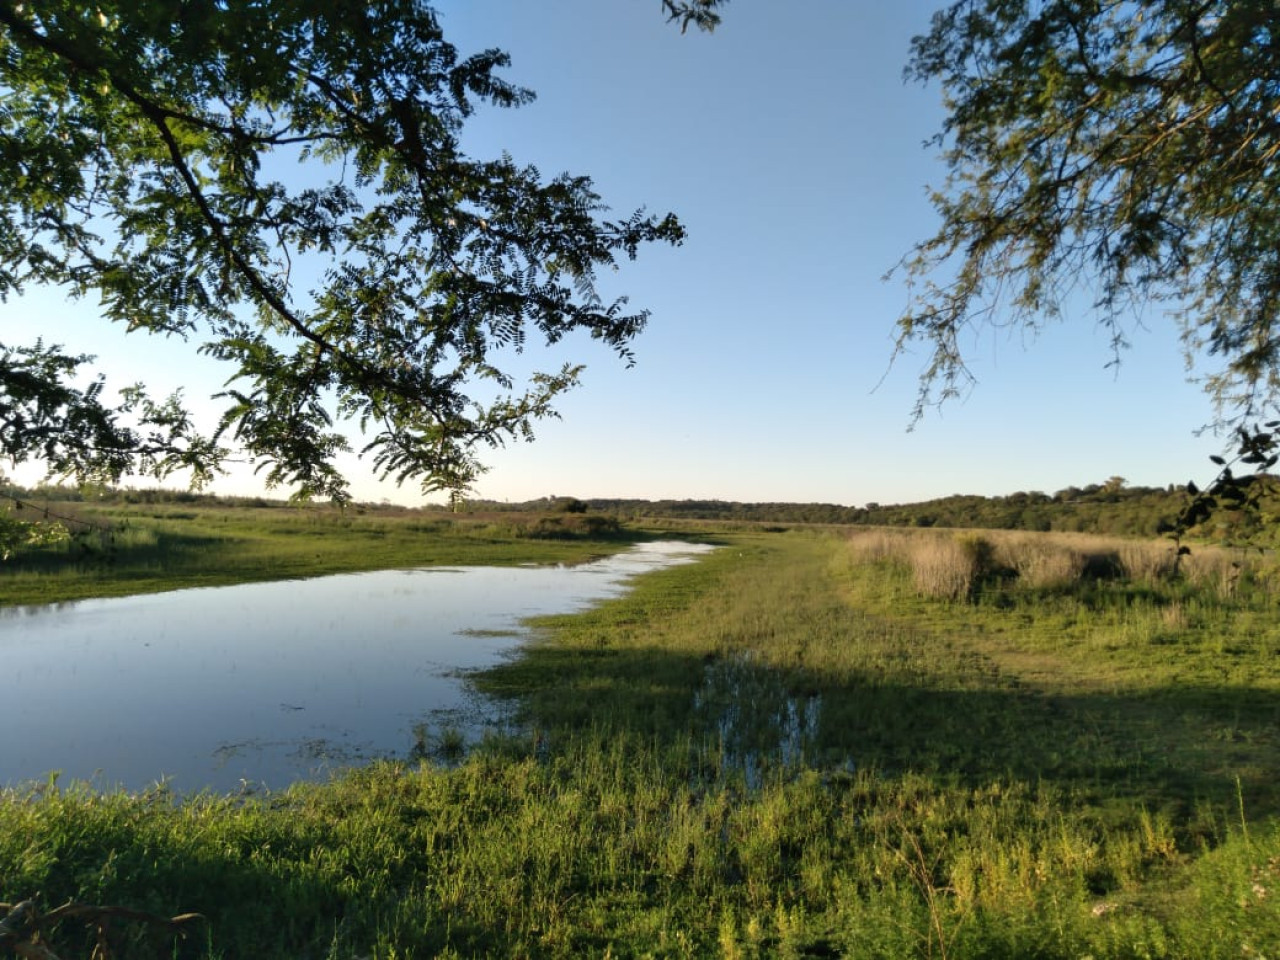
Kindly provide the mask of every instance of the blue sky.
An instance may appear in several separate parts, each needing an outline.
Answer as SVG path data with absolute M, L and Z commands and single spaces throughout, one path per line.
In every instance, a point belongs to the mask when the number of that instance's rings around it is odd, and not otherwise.
M 1119 370 L 1109 369 L 1109 342 L 1085 304 L 1066 321 L 1032 338 L 1018 331 L 982 331 L 967 344 L 978 387 L 909 430 L 923 351 L 892 363 L 894 323 L 909 300 L 903 281 L 882 276 L 937 225 L 925 191 L 945 178 L 935 150 L 922 144 L 943 122 L 938 90 L 902 82 L 911 35 L 924 31 L 941 0 L 868 3 L 828 0 L 785 6 L 773 0 L 732 0 L 716 33 L 683 35 L 664 23 L 656 0 L 440 0 L 445 33 L 465 54 L 496 45 L 512 54 L 507 78 L 537 91 L 537 102 L 517 111 L 485 109 L 468 126 L 463 142 L 476 157 L 507 151 L 550 176 L 563 171 L 590 175 L 618 216 L 640 207 L 678 213 L 690 232 L 682 249 L 651 248 L 605 281 L 605 293 L 624 294 L 653 313 L 631 369 L 590 341 L 572 339 L 548 352 L 531 343 L 526 360 L 532 368 L 553 369 L 566 359 L 588 363 L 582 386 L 559 404 L 563 419 L 542 424 L 536 441 L 495 451 L 475 491 L 485 498 L 515 501 L 550 496 L 905 503 L 955 493 L 999 494 L 1100 482 L 1117 473 L 1135 484 L 1159 485 L 1206 479 L 1218 441 L 1194 433 L 1213 413 L 1201 389 L 1187 382 L 1175 328 L 1156 311 L 1146 318 Z M 96 320 L 91 303 L 66 305 L 58 295 L 35 292 L 5 306 L 6 320 L 99 356 L 113 384 L 145 380 L 159 390 L 184 385 L 192 401 L 218 389 L 219 371 L 194 357 L 192 346 L 125 336 Z M 350 463 L 353 492 L 361 499 L 422 503 L 415 486 L 375 485 L 366 467 Z M 242 470 L 214 487 L 222 493 L 251 492 L 256 482 Z

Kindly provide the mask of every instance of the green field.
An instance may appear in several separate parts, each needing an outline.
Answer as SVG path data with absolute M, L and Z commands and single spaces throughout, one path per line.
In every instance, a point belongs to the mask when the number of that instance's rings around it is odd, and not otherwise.
M 60 601 L 370 570 L 439 565 L 512 565 L 526 563 L 577 562 L 622 550 L 646 533 L 623 530 L 610 518 L 564 514 L 526 515 L 468 514 L 369 507 L 340 510 L 324 505 L 275 504 L 247 507 L 206 499 L 188 504 L 160 503 L 151 504 L 55 502 L 15 513 L 20 519 L 39 520 L 47 510 L 72 533 L 71 539 L 52 547 L 22 552 L 0 566 L 0 606 Z
M 719 527 L 719 549 L 697 563 L 645 575 L 628 595 L 579 615 L 542 619 L 525 654 L 475 679 L 480 688 L 518 704 L 527 734 L 484 742 L 461 763 L 377 764 L 330 783 L 242 797 L 99 794 L 82 785 L 45 784 L 7 793 L 0 807 L 0 899 L 32 898 L 45 910 L 71 899 L 169 914 L 199 911 L 186 951 L 217 957 L 1095 957 L 1273 957 L 1280 953 L 1280 664 L 1280 630 L 1270 570 L 1206 548 L 1174 570 L 1165 546 L 1060 536 L 838 529 L 755 532 Z M 47 932 L 60 957 L 89 955 L 92 937 L 67 922 Z M 117 924 L 124 937 L 142 938 L 147 924 Z

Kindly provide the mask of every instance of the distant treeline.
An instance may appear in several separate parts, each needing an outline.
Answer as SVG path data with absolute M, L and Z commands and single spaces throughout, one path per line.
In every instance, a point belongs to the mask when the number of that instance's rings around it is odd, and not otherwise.
M 515 504 L 472 500 L 469 508 L 481 510 L 579 510 L 616 515 L 623 519 L 642 517 L 753 522 L 932 527 L 962 527 L 1041 531 L 1067 531 L 1133 536 L 1156 536 L 1169 529 L 1189 500 L 1184 487 L 1128 487 L 1117 477 L 1108 483 L 1066 488 L 1051 495 L 1041 492 L 1019 492 L 1004 496 L 956 495 L 917 503 L 884 505 L 872 502 L 860 507 L 823 503 L 748 503 L 714 500 L 660 500 L 547 498 Z
M 531 512 L 604 514 L 624 521 L 645 518 L 680 520 L 714 520 L 769 524 L 817 524 L 934 527 L 1080 532 L 1128 536 L 1158 536 L 1170 530 L 1190 498 L 1184 487 L 1171 485 L 1163 488 L 1126 485 L 1122 478 L 1114 477 L 1104 483 L 1068 487 L 1051 494 L 1036 491 L 989 497 L 959 494 L 918 503 L 853 506 L 824 503 L 749 503 L 713 500 L 580 499 L 563 495 L 515 503 L 475 499 L 460 505 L 465 512 Z M 0 487 L 2 494 L 31 501 L 103 500 L 132 503 L 173 503 L 257 507 L 286 507 L 286 501 L 257 497 L 223 497 L 184 490 L 101 488 L 87 492 L 70 487 L 9 488 Z M 1221 541 L 1257 534 L 1258 518 L 1220 511 L 1198 533 Z M 386 503 L 353 504 L 353 509 L 399 511 L 409 508 Z M 420 510 L 441 511 L 451 508 L 429 504 Z
M 770 524 L 822 524 L 967 528 L 1076 532 L 1152 538 L 1170 531 L 1189 502 L 1189 494 L 1183 486 L 1153 487 L 1127 486 L 1122 478 L 1114 477 L 1104 483 L 1068 487 L 1054 493 L 1018 492 L 1004 496 L 957 495 L 915 503 L 883 505 L 875 502 L 859 507 L 825 503 L 748 503 L 714 500 L 670 500 L 586 499 L 552 497 L 515 504 L 473 500 L 468 508 L 487 511 L 514 510 L 563 510 L 613 514 L 621 519 L 648 518 L 737 521 Z M 1217 540 L 1230 541 L 1257 534 L 1261 517 L 1219 510 L 1204 527 L 1191 533 Z

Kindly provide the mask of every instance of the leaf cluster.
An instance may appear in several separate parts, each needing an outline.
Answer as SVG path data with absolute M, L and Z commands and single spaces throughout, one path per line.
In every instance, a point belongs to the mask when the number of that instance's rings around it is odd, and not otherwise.
M 1189 531 L 1221 511 L 1233 512 L 1256 524 L 1275 519 L 1268 514 L 1277 493 L 1275 477 L 1268 472 L 1280 461 L 1280 436 L 1276 432 L 1280 421 L 1268 421 L 1260 426 L 1249 427 L 1241 426 L 1236 429 L 1237 450 L 1231 460 L 1215 455 L 1209 458 L 1221 470 L 1203 490 L 1191 481 L 1186 488 L 1190 498 L 1171 532 L 1179 543 L 1179 555 L 1187 554 L 1190 550 L 1180 541 Z M 1232 468 L 1242 463 L 1253 472 L 1238 476 Z
M 0 561 L 8 560 L 16 551 L 24 547 L 40 546 L 63 542 L 70 537 L 69 531 L 60 523 L 33 522 L 16 519 L 6 509 L 0 509 Z
M 898 351 L 922 342 L 930 348 L 916 411 L 955 396 L 973 384 L 962 347 L 966 330 L 1006 325 L 1031 330 L 1062 316 L 1077 289 L 1091 297 L 1118 358 L 1142 305 L 1164 303 L 1181 323 L 1188 356 L 1217 358 L 1206 382 L 1222 420 L 1233 423 L 1254 417 L 1280 394 L 1280 339 L 1274 327 L 1280 300 L 1280 184 L 1275 174 L 1280 128 L 1274 102 L 1280 85 L 1280 26 L 1273 3 L 1260 0 L 1165 0 L 1141 4 L 1103 0 L 958 0 L 935 14 L 929 32 L 914 39 L 908 78 L 940 82 L 948 118 L 936 140 L 949 171 L 947 183 L 932 196 L 942 225 L 903 262 L 917 287 L 911 306 L 899 322 Z
M 458 144 L 463 122 L 480 106 L 517 107 L 534 95 L 499 76 L 509 57 L 493 48 L 464 58 L 445 38 L 434 11 L 419 0 L 191 4 L 180 0 L 51 1 L 0 6 L 0 298 L 41 283 L 100 300 L 105 317 L 129 329 L 190 338 L 229 369 L 225 414 L 209 438 L 195 435 L 177 398 L 152 402 L 140 386 L 112 405 L 100 379 L 84 390 L 68 385 L 90 358 L 49 346 L 5 347 L 0 355 L 0 452 L 15 459 L 42 457 L 58 472 L 115 479 L 132 469 L 164 474 L 183 467 L 207 480 L 235 446 L 259 463 L 269 483 L 291 485 L 301 494 L 345 498 L 346 482 L 333 461 L 349 445 L 340 423 L 358 424 L 382 476 L 420 479 L 428 489 L 465 487 L 481 470 L 476 449 L 531 436 L 534 420 L 554 414 L 552 400 L 576 383 L 581 368 L 571 363 L 517 385 L 508 362 L 533 336 L 549 344 L 581 331 L 630 359 L 628 345 L 644 326 L 648 313 L 599 297 L 595 277 L 648 242 L 680 243 L 684 230 L 674 217 L 637 214 L 610 221 L 589 177 L 548 177 L 509 158 L 473 159 Z

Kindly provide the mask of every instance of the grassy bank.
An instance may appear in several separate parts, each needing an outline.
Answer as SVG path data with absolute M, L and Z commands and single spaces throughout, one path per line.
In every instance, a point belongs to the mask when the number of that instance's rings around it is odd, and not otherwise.
M 544 619 L 527 654 L 477 678 L 481 688 L 521 705 L 528 735 L 487 742 L 457 768 L 378 765 L 331 783 L 242 798 L 101 795 L 47 786 L 7 794 L 0 806 L 0 898 L 121 903 L 167 915 L 193 909 L 206 915 L 193 955 L 284 957 L 455 956 L 1252 957 L 1280 952 L 1280 795 L 1274 781 L 1280 765 L 1280 629 L 1264 570 L 1200 580 L 1100 545 L 1035 540 L 1054 576 L 1019 572 L 1017 543 L 924 531 L 935 538 L 742 534 L 698 564 L 648 574 L 632 593 L 578 616 Z M 968 582 L 944 590 L 922 574 L 930 554 Z M 89 946 L 70 928 L 52 932 L 70 955 Z
M 0 605 L 39 603 L 380 569 L 448 564 L 514 565 L 524 563 L 576 562 L 624 549 L 643 533 L 625 531 L 609 519 L 577 515 L 456 515 L 435 511 L 291 505 L 260 507 L 154 504 L 51 503 L 46 506 L 74 534 L 71 540 L 51 547 L 25 551 L 0 565 Z M 25 508 L 29 519 L 39 519 L 46 505 Z

